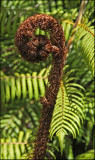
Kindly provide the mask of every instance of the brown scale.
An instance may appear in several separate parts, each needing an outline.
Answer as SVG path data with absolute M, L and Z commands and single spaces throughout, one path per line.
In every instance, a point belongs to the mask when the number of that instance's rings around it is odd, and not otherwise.
M 50 86 L 48 87 L 47 85 L 46 90 L 45 97 L 41 98 L 41 102 L 42 106 L 41 116 L 39 128 L 37 135 L 37 137 L 35 143 L 33 156 L 32 160 L 36 160 L 39 159 L 43 160 L 45 156 L 46 152 L 47 144 L 49 137 L 49 131 L 52 115 L 56 101 L 57 96 L 60 84 L 60 81 L 62 77 L 63 68 L 66 57 L 66 53 L 67 53 L 65 45 L 65 39 L 62 27 L 61 26 L 54 18 L 48 15 L 44 14 L 37 14 L 33 16 L 32 16 L 24 21 L 20 26 L 17 31 L 15 38 L 15 42 L 16 46 L 18 49 L 18 51 L 24 59 L 30 62 L 38 62 L 43 61 L 47 59 L 50 53 L 52 53 L 53 61 L 52 67 L 49 75 L 48 79 Z M 37 29 L 38 28 L 39 28 L 45 31 L 49 30 L 48 31 L 50 35 L 50 39 L 49 40 L 46 36 L 40 35 L 36 35 L 34 34 Z

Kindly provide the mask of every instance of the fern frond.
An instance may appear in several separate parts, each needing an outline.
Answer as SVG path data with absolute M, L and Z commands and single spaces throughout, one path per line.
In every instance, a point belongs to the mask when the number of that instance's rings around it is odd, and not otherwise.
M 30 159 L 32 158 L 29 158 L 29 154 L 32 155 L 33 151 L 33 145 L 30 144 L 34 142 L 31 141 L 34 141 L 34 137 L 31 132 L 30 130 L 26 130 L 28 131 L 25 133 L 22 131 L 20 131 L 17 137 L 18 138 L 10 138 L 12 137 L 5 138 L 1 138 L 0 149 L 1 147 L 1 153 L 0 158 L 3 159 L 27 159 L 27 156 L 29 160 Z M 47 156 L 46 155 L 45 159 L 48 159 L 48 156 L 52 158 L 56 159 L 56 157 L 54 153 L 53 152 L 54 150 L 58 150 L 58 148 L 53 145 L 54 144 L 48 143 Z
M 89 28 L 83 25 L 82 24 L 79 28 L 78 26 L 78 30 L 75 36 L 75 40 L 77 40 L 77 44 L 79 45 L 79 50 L 81 53 L 84 59 L 84 60 L 86 63 L 89 69 L 92 73 L 93 76 L 94 74 L 94 28 L 92 27 Z M 78 43 L 79 41 L 80 39 L 80 43 Z
M 27 151 L 28 147 L 29 140 L 30 134 L 31 131 L 29 130 L 28 129 L 26 134 L 25 135 L 23 131 L 20 131 L 18 136 L 16 140 L 16 138 L 12 138 L 10 137 L 6 139 L 2 138 L 1 139 L 1 156 L 0 158 L 3 159 L 21 159 L 23 153 Z
M 45 79 L 47 79 L 47 75 L 45 75 L 49 72 L 46 72 L 46 68 L 43 68 L 38 75 L 37 72 L 33 72 L 32 75 L 28 73 L 26 75 L 24 74 L 14 73 L 14 76 L 1 76 L 1 97 L 2 103 L 8 103 L 10 101 L 14 101 L 15 99 L 20 100 L 18 99 L 22 99 L 24 100 L 26 98 L 32 99 L 33 98 L 36 100 L 38 100 L 40 96 L 44 96 L 45 92 L 45 84 L 47 80 Z
M 2 113 L 0 114 L 1 126 L 0 128 L 2 131 L 1 135 L 5 137 L 9 137 L 7 136 L 10 135 L 13 137 L 17 135 L 20 131 L 21 130 L 27 131 L 26 130 L 28 129 L 26 128 L 31 128 L 31 130 L 33 129 L 33 134 L 35 131 L 36 130 L 32 128 L 34 128 L 38 126 L 39 124 L 40 111 L 41 105 L 38 103 L 35 104 L 31 101 L 25 100 L 27 101 L 19 101 L 17 104 L 17 102 L 9 104 L 6 104 L 2 105 Z M 24 121 L 24 125 L 23 123 Z
M 62 24 L 63 28 L 66 41 L 67 41 L 70 35 L 72 28 L 72 24 L 68 23 L 65 23 L 65 19 Z
M 32 15 L 36 13 L 38 11 L 34 8 L 30 9 L 32 10 L 27 11 L 27 8 L 25 11 L 25 9 L 21 10 L 21 8 L 17 10 L 17 8 L 12 9 L 7 7 L 8 8 L 4 7 L 1 7 L 1 11 L 3 14 L 2 13 L 0 17 L 1 25 L 1 36 L 2 38 L 6 38 L 8 37 L 8 33 L 12 39 L 13 38 L 14 38 L 15 35 L 17 30 L 18 24 L 20 23 L 28 17 L 32 16 L 31 15 L 32 12 Z M 26 13 L 27 12 L 27 15 Z
M 68 71 L 67 73 L 63 78 L 63 85 L 61 81 L 61 87 L 60 87 L 56 102 L 56 103 L 53 114 L 50 130 L 50 137 L 52 140 L 53 135 L 56 134 L 59 140 L 61 149 L 61 150 L 61 154 L 63 150 L 62 149 L 64 147 L 62 147 L 64 140 L 64 136 L 67 135 L 72 134 L 74 139 L 75 138 L 76 138 L 77 133 L 79 133 L 79 127 L 81 126 L 81 122 L 83 122 L 84 115 L 83 113 L 84 103 L 82 91 L 85 89 L 80 85 L 72 82 L 72 78 L 70 76 L 70 78 L 66 75 L 69 75 Z
M 94 158 L 95 154 L 95 149 L 90 149 L 92 150 L 89 150 L 86 152 L 79 155 L 75 157 L 75 160 L 82 160 L 80 159 L 84 160 L 89 159 L 94 160 L 95 156 Z
M 54 14 L 54 13 L 57 9 L 57 12 L 61 10 L 63 10 L 63 4 L 62 0 L 61 0 L 57 2 L 54 1 L 54 0 L 50 3 L 48 0 L 42 1 L 44 0 L 36 1 L 32 0 L 32 2 L 29 1 L 23 2 L 24 1 L 20 2 L 19 1 L 13 2 L 15 1 L 7 2 L 5 1 L 4 3 L 2 0 L 1 11 L 3 14 L 2 13 L 0 17 L 1 23 L 1 36 L 7 36 L 8 38 L 8 34 L 12 36 L 13 39 L 14 37 L 14 35 L 16 32 L 18 24 L 22 22 L 22 21 L 28 17 L 32 16 L 34 14 L 39 13 Z M 14 8 L 11 7 L 14 6 Z

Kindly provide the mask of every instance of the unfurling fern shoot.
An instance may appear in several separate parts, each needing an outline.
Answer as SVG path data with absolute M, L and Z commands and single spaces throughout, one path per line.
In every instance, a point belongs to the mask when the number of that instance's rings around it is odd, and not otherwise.
M 60 24 L 52 17 L 48 15 L 44 14 L 37 14 L 33 16 L 32 16 L 24 21 L 20 26 L 16 33 L 15 42 L 16 46 L 18 49 L 18 51 L 24 59 L 30 62 L 38 62 L 46 60 L 50 53 L 52 53 L 53 60 L 52 65 L 52 66 L 48 79 L 50 85 L 46 87 L 46 90 L 45 97 L 41 98 L 42 109 L 39 129 L 37 135 L 36 141 L 35 143 L 33 156 L 32 160 L 39 159 L 44 159 L 46 151 L 49 133 L 49 131 L 52 115 L 56 101 L 57 96 L 62 76 L 63 68 L 66 57 L 65 37 L 64 36 L 63 30 Z M 43 35 L 35 35 L 35 30 L 36 32 L 37 28 L 40 28 L 41 30 L 48 31 L 50 35 L 50 39 Z

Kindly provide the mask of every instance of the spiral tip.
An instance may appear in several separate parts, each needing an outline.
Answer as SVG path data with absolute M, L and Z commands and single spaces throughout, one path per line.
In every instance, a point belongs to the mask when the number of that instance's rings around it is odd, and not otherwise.
M 59 23 L 52 17 L 48 15 L 44 14 L 37 14 L 28 18 L 23 22 L 22 23 L 19 27 L 16 34 L 15 39 L 15 44 L 17 48 L 19 53 L 20 53 L 23 58 L 24 59 L 30 62 L 38 62 L 46 60 L 49 55 L 49 53 L 54 51 L 54 53 L 59 53 L 59 47 L 60 49 L 60 53 L 61 51 L 62 53 L 64 44 L 63 45 L 62 42 L 63 40 L 63 44 L 65 40 L 64 39 L 63 32 L 62 28 L 61 28 Z M 48 30 L 48 31 L 50 35 L 50 39 L 44 35 L 35 35 L 37 28 L 39 28 L 45 31 Z M 51 47 L 53 46 L 57 46 L 55 48 Z
M 17 31 L 15 38 L 15 44 L 17 48 L 19 53 L 21 54 L 22 58 L 30 62 L 38 62 L 46 60 L 49 55 L 50 51 L 51 53 L 52 46 L 50 41 L 46 36 L 42 35 L 34 35 L 35 32 L 38 26 L 37 21 L 37 19 L 36 19 L 39 14 L 35 16 L 33 16 L 31 17 L 26 20 L 22 23 Z

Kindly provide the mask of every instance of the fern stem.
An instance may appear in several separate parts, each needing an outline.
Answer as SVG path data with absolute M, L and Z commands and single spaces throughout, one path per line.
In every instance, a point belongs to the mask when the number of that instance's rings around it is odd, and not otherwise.
M 84 9 L 85 5 L 87 2 L 88 1 L 82 0 L 80 8 L 79 13 L 74 26 L 73 29 L 74 30 L 78 25 L 81 21 Z M 67 44 L 67 47 L 69 51 L 70 46 L 72 43 L 74 39 L 75 30 L 72 35 Z

